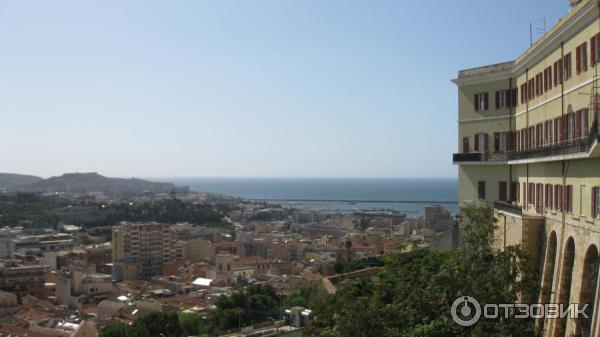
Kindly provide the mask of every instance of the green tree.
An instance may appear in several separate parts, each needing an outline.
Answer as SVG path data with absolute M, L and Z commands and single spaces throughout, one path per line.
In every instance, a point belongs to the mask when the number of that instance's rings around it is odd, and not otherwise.
M 384 266 L 375 279 L 365 279 L 353 280 L 339 287 L 336 295 L 316 309 L 317 319 L 311 328 L 306 330 L 307 336 L 332 337 L 350 337 L 369 336 L 373 337 L 444 336 L 535 336 L 534 325 L 531 320 L 517 319 L 482 320 L 470 327 L 459 326 L 451 318 L 450 307 L 456 298 L 467 295 L 474 297 L 481 303 L 514 303 L 520 298 L 536 298 L 538 280 L 528 267 L 526 254 L 519 246 L 509 247 L 501 251 L 494 251 L 494 232 L 497 228 L 492 209 L 487 206 L 465 209 L 462 217 L 463 243 L 459 248 L 445 252 L 435 252 L 422 249 L 417 249 L 407 253 L 383 257 Z

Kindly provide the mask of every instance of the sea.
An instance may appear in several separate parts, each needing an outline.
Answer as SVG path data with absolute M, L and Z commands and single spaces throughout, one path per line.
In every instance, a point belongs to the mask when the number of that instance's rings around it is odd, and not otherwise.
M 348 213 L 358 210 L 388 210 L 401 212 L 410 217 L 422 215 L 426 206 L 432 204 L 439 204 L 455 215 L 458 211 L 458 182 L 456 178 L 211 178 L 154 177 L 149 179 L 156 181 L 169 182 L 182 186 L 188 186 L 193 191 L 226 194 L 254 201 L 266 201 L 288 207 L 332 213 Z

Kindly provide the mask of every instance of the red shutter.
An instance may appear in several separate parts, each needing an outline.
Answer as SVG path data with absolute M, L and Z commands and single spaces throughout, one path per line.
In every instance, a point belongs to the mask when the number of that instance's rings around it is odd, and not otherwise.
M 503 201 L 507 201 L 507 185 L 506 181 L 500 181 L 499 184 L 499 200 Z
M 567 187 L 568 199 L 568 212 L 571 213 L 573 212 L 573 187 L 572 185 L 568 185 Z
M 485 93 L 484 94 L 484 110 L 487 111 L 489 107 L 489 102 L 488 100 L 489 96 L 487 92 Z
M 557 143 L 558 141 L 558 119 L 560 118 L 555 118 L 554 125 L 554 142 Z
M 488 152 L 489 147 L 488 146 L 488 141 L 489 137 L 487 133 L 485 134 L 484 135 L 484 152 Z
M 568 122 L 568 119 L 567 115 L 563 115 L 562 117 L 561 124 L 561 129 L 562 134 L 561 135 L 561 139 L 562 141 L 566 141 L 567 140 L 568 130 L 567 126 Z
M 581 49 L 582 57 L 582 69 L 583 71 L 587 71 L 587 42 L 584 42 Z
M 494 135 L 494 151 L 498 152 L 500 149 L 500 134 L 497 132 L 495 132 Z
M 582 137 L 587 137 L 589 133 L 588 117 L 589 111 L 586 109 L 585 108 L 582 112 L 582 128 L 581 133 Z
M 495 108 L 498 109 L 500 108 L 500 91 L 496 91 L 495 94 Z
M 595 36 L 591 38 L 590 43 L 590 65 L 593 67 L 595 65 L 596 57 L 595 52 L 596 54 L 596 36 Z
M 582 110 L 580 110 L 576 112 L 575 117 L 575 130 L 574 135 L 575 133 L 575 138 L 577 139 L 581 137 L 581 118 Z
M 576 73 L 579 74 L 580 74 L 581 70 L 581 61 L 580 63 L 581 55 L 581 46 L 580 46 L 576 48 Z
M 596 201 L 597 195 L 597 188 L 599 187 L 592 187 L 592 196 L 591 198 L 592 202 L 591 209 L 592 207 L 591 213 L 593 218 L 596 218 L 597 212 L 596 205 L 597 199 Z
M 479 94 L 475 94 L 474 97 L 474 103 L 475 111 L 479 111 L 480 110 L 479 105 Z

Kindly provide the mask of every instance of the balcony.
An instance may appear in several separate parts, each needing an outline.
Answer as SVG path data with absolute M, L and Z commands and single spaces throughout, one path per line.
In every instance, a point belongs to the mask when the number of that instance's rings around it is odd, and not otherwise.
M 470 164 L 506 164 L 507 157 L 506 153 L 497 152 L 491 153 L 469 152 L 471 153 L 453 153 L 453 164 L 467 165 Z
M 531 149 L 516 151 L 512 151 L 508 153 L 508 161 L 521 161 L 555 157 L 559 160 L 564 159 L 564 156 L 570 156 L 580 154 L 587 155 L 588 153 L 593 147 L 598 139 L 598 129 L 595 122 L 592 128 L 591 128 L 588 136 L 548 145 Z
M 504 212 L 516 215 L 522 215 L 522 210 L 521 206 L 509 202 L 503 201 L 495 201 L 494 204 L 494 208 L 495 210 Z

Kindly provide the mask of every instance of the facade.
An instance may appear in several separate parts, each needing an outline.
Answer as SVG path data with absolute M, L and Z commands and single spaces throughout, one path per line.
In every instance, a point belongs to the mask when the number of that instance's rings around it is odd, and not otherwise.
M 124 265 L 124 269 L 131 270 L 132 268 L 131 264 L 135 265 L 137 279 L 148 280 L 152 277 L 157 275 L 161 275 L 165 264 L 174 262 L 176 253 L 175 248 L 176 236 L 172 226 L 167 224 L 153 223 L 134 223 L 124 222 L 113 229 L 112 236 L 112 244 L 113 260 L 115 271 L 120 268 L 116 265 Z M 131 273 L 123 272 L 118 275 L 131 275 Z
M 14 294 L 20 299 L 24 296 L 31 295 L 39 298 L 43 298 L 44 293 L 45 275 L 46 267 L 39 265 L 19 265 L 12 261 L 4 261 L 0 266 L 0 290 Z
M 13 229 L 9 227 L 0 228 L 0 259 L 12 259 L 14 255 L 15 249 L 15 238 L 19 231 Z
M 582 0 L 547 33 L 514 61 L 459 71 L 458 78 L 452 81 L 458 86 L 459 118 L 458 152 L 453 155 L 453 162 L 459 166 L 459 201 L 461 207 L 484 202 L 493 205 L 499 222 L 498 240 L 500 247 L 519 243 L 530 253 L 532 266 L 542 275 L 541 303 L 589 303 L 593 319 L 561 319 L 538 323 L 545 336 L 596 336 L 600 334 L 598 319 L 598 282 L 600 231 L 600 149 L 598 131 L 600 104 L 599 82 L 600 64 L 600 2 L 596 0 Z

